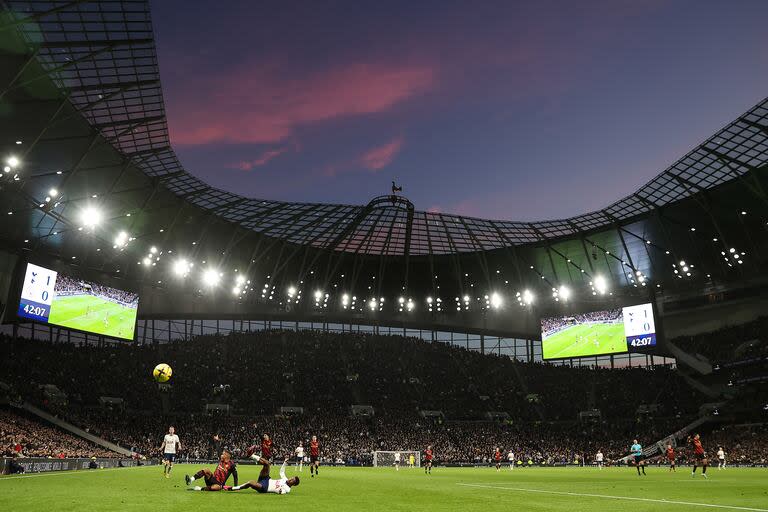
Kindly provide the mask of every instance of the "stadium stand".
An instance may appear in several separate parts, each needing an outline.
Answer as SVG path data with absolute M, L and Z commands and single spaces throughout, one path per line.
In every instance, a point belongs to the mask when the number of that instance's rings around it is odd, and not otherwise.
M 11 356 L 0 362 L 2 373 L 13 376 L 16 391 L 107 440 L 150 456 L 158 443 L 151 433 L 164 431 L 170 423 L 180 432 L 185 458 L 210 457 L 209 438 L 221 425 L 221 417 L 202 414 L 206 403 L 230 403 L 235 414 L 226 418 L 227 432 L 219 432 L 225 445 L 240 455 L 263 432 L 270 432 L 277 446 L 288 450 L 299 440 L 320 432 L 326 462 L 369 463 L 372 450 L 400 449 L 432 443 L 441 446 L 440 461 L 454 463 L 481 462 L 494 445 L 513 446 L 520 456 L 535 463 L 563 464 L 602 448 L 606 455 L 618 457 L 626 451 L 626 440 L 641 431 L 645 442 L 653 442 L 695 417 L 704 398 L 691 389 L 673 367 L 606 369 L 517 362 L 505 357 L 484 355 L 455 346 L 399 336 L 326 333 L 310 331 L 263 331 L 225 336 L 201 335 L 187 342 L 141 346 L 119 345 L 102 347 L 1 337 L 0 346 Z M 159 387 L 145 375 L 156 360 L 167 360 L 177 369 L 172 387 Z M 358 403 L 372 404 L 378 413 L 373 419 L 349 418 L 349 406 Z M 57 404 L 43 394 L 43 385 L 54 385 L 66 395 L 66 404 Z M 281 419 L 274 415 L 284 405 L 303 407 L 307 414 Z M 98 401 L 100 396 L 123 397 L 124 408 L 105 410 Z M 509 412 L 510 422 L 481 421 L 488 410 Z M 598 409 L 602 415 L 597 421 L 578 422 L 579 411 Z M 443 411 L 447 419 L 424 419 L 417 414 L 422 409 Z M 92 372 L 93 368 L 110 367 L 109 372 Z
M 0 451 L 3 457 L 46 457 L 59 458 L 82 457 L 119 457 L 117 453 L 103 449 L 78 437 L 45 424 L 17 411 L 0 409 Z

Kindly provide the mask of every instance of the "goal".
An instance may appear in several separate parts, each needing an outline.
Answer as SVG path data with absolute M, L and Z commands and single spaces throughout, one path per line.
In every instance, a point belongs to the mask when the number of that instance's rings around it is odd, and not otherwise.
M 395 457 L 395 453 L 400 453 L 400 467 L 407 467 L 409 463 L 409 459 L 411 455 L 414 457 L 414 467 L 421 467 L 421 459 L 419 451 L 405 450 L 400 451 L 375 451 L 373 454 L 373 467 L 385 467 L 394 465 Z

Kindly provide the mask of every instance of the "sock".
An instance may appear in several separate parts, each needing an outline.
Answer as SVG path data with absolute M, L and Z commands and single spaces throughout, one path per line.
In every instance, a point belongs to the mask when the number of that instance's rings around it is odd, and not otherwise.
M 706 474 L 707 468 L 707 466 L 704 466 L 702 469 L 702 474 Z
M 639 476 L 640 474 L 640 467 L 638 466 L 636 466 L 636 469 Z
M 193 489 L 193 490 L 198 491 L 202 491 L 202 487 L 198 486 L 195 486 Z
M 233 485 L 232 490 L 240 490 L 242 487 L 242 485 L 236 485 L 238 486 L 234 486 Z
M 167 469 L 167 473 L 170 474 L 172 470 L 172 466 L 169 465 Z
M 203 477 L 205 474 L 206 473 L 202 470 L 199 471 L 193 475 L 192 480 Z

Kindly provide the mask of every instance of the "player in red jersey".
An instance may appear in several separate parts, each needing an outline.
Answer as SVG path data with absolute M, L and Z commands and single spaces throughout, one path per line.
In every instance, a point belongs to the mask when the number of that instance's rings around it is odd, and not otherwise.
M 261 444 L 261 450 L 262 458 L 268 461 L 272 462 L 272 447 L 273 443 L 268 434 L 264 432 Z
M 670 443 L 668 443 L 666 448 L 665 455 L 669 463 L 670 467 L 669 471 L 676 472 L 676 468 L 675 453 L 674 449 Z
M 316 436 L 313 435 L 310 442 L 310 469 L 312 479 L 316 475 L 318 475 L 319 465 L 319 443 Z
M 259 447 L 261 456 L 256 454 L 257 446 L 256 444 L 249 446 L 246 452 L 247 457 L 256 460 L 263 458 L 271 462 L 272 460 L 272 449 L 273 443 L 268 434 L 264 433 Z
M 501 466 L 502 454 L 499 448 L 497 447 L 496 446 L 495 450 L 493 458 L 494 458 L 495 463 L 497 472 L 499 472 Z
M 425 470 L 425 474 L 431 474 L 431 472 L 433 461 L 434 454 L 431 445 L 428 446 L 424 453 L 424 458 L 425 464 L 424 468 Z
M 700 435 L 698 433 L 693 436 L 688 438 L 688 443 L 693 445 L 694 449 L 694 461 L 692 471 L 692 476 L 694 476 L 698 465 L 702 465 L 702 474 L 706 479 L 707 477 L 706 473 L 708 465 L 708 460 L 700 439 Z
M 192 490 L 201 491 L 218 491 L 229 488 L 225 484 L 231 474 L 233 477 L 234 485 L 238 485 L 238 477 L 236 463 L 231 458 L 231 454 L 226 450 L 221 453 L 219 464 L 213 474 L 209 469 L 205 468 L 199 471 L 193 476 L 185 475 L 185 481 L 188 486 L 198 479 L 204 478 L 206 487 L 196 486 Z

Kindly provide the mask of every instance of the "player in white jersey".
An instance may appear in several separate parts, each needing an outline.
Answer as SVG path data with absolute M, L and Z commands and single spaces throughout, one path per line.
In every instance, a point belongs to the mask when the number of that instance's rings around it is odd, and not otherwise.
M 401 456 L 400 452 L 396 452 L 394 455 L 394 461 L 393 465 L 395 466 L 397 472 L 399 469 L 401 461 Z
M 296 447 L 295 451 L 295 455 L 297 462 L 297 463 L 300 473 L 303 469 L 303 465 L 305 454 L 304 448 L 303 446 L 303 442 L 300 442 L 298 446 Z
M 718 462 L 718 470 L 724 469 L 726 464 L 725 455 L 725 453 L 722 447 L 723 446 L 719 446 L 717 451 L 716 454 Z
M 599 448 L 595 456 L 595 461 L 598 468 L 598 469 L 602 470 L 603 469 L 604 457 L 602 452 Z
M 270 467 L 270 462 L 262 457 L 259 462 L 263 466 L 257 481 L 252 480 L 240 485 L 233 486 L 227 490 L 236 491 L 250 488 L 255 490 L 260 493 L 265 493 L 286 494 L 291 492 L 292 487 L 298 486 L 300 482 L 300 478 L 296 476 L 289 478 L 286 477 L 285 471 L 288 460 L 287 456 L 280 469 L 280 479 L 272 479 L 269 477 Z
M 510 470 L 513 470 L 514 468 L 515 457 L 513 452 L 514 451 L 510 450 L 507 455 L 507 457 L 509 465 Z
M 170 426 L 168 433 L 164 437 L 163 442 L 160 448 L 163 454 L 164 474 L 165 478 L 170 478 L 170 475 L 177 452 L 181 447 L 180 441 L 178 435 L 175 434 L 175 430 L 173 426 Z

